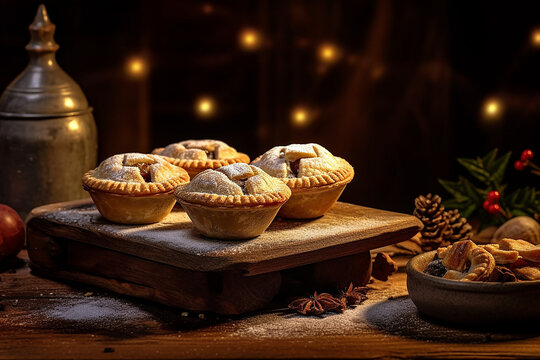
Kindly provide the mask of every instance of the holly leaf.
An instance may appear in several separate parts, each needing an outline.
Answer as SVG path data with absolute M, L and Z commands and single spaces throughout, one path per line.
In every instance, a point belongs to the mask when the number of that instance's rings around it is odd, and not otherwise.
M 512 215 L 516 216 L 520 215 L 531 216 L 540 211 L 540 201 L 536 197 L 536 189 L 529 187 L 517 189 L 506 197 L 504 199 L 509 208 Z
M 468 218 L 476 211 L 478 207 L 477 204 L 471 203 L 465 209 L 461 210 L 460 209 L 460 213 L 463 217 Z
M 482 194 L 484 191 L 476 187 L 467 179 L 463 177 L 459 177 L 459 181 L 455 182 L 443 180 L 439 179 L 439 183 L 451 194 L 455 197 L 455 198 L 444 201 L 444 206 L 448 209 L 458 209 L 462 215 L 462 216 L 467 217 L 471 216 L 478 208 L 479 204 L 481 204 L 483 196 Z
M 488 169 L 489 172 L 492 167 L 493 162 L 496 158 L 498 153 L 498 149 L 496 148 L 495 148 L 492 150 L 482 158 L 482 161 L 484 168 Z
M 465 194 L 471 201 L 473 203 L 481 204 L 483 201 L 484 196 L 483 195 L 484 191 L 478 188 L 471 183 L 468 179 L 463 177 L 459 177 L 459 183 L 461 183 Z
M 487 171 L 491 174 L 489 180 L 498 185 L 503 181 L 504 175 L 509 161 L 511 156 L 511 152 L 509 152 L 504 155 L 493 161 L 490 166 L 486 166 Z
M 468 197 L 464 194 L 463 185 L 458 182 L 448 181 L 440 179 L 438 180 L 442 187 L 452 195 L 453 195 L 457 202 L 462 202 L 466 201 Z
M 443 201 L 443 204 L 447 210 L 455 209 L 459 210 L 460 214 L 465 217 L 469 216 L 475 212 L 477 208 L 477 205 L 473 203 L 469 200 L 465 202 L 459 202 L 454 199 L 449 199 L 451 200 L 447 200 Z M 467 216 L 463 215 L 466 214 Z
M 521 210 L 517 209 L 513 209 L 511 212 L 513 216 L 530 216 L 529 214 Z
M 482 182 L 488 184 L 490 177 L 490 173 L 484 169 L 482 162 L 475 159 L 461 158 L 456 159 L 469 173 Z

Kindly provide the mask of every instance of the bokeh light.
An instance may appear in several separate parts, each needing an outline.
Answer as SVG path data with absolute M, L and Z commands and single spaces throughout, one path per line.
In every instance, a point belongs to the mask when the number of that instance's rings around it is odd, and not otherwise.
M 126 69 L 129 75 L 135 78 L 139 78 L 145 76 L 148 70 L 148 65 L 146 61 L 142 58 L 138 57 L 134 57 L 127 60 Z
M 294 108 L 293 108 L 291 112 L 291 121 L 294 126 L 299 127 L 305 127 L 311 122 L 312 118 L 310 111 L 307 108 L 303 106 L 298 106 Z
M 208 15 L 209 14 L 213 13 L 214 9 L 213 5 L 209 3 L 204 3 L 206 4 L 203 4 L 201 9 L 203 13 Z
M 318 51 L 318 57 L 321 62 L 327 63 L 331 63 L 335 62 L 340 58 L 341 52 L 339 48 L 339 47 L 334 44 L 328 43 L 324 43 L 319 46 Z
M 200 96 L 195 102 L 195 110 L 196 114 L 200 117 L 207 118 L 212 116 L 215 114 L 215 110 L 216 106 L 215 101 L 212 97 L 206 96 Z
M 540 28 L 535 28 L 531 33 L 531 41 L 534 46 L 539 47 L 540 47 Z
M 489 120 L 495 120 L 500 118 L 503 112 L 503 107 L 502 102 L 498 99 L 494 98 L 490 98 L 485 101 L 482 107 L 482 111 L 484 119 Z
M 258 49 L 261 44 L 261 35 L 257 30 L 248 28 L 242 30 L 239 35 L 239 43 L 241 48 L 248 51 L 252 51 Z

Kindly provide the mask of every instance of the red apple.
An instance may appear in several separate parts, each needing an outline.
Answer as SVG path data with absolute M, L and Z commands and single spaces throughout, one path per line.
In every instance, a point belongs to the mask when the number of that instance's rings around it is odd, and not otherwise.
M 16 211 L 7 205 L 0 204 L 0 259 L 17 255 L 24 245 L 25 235 L 24 223 Z

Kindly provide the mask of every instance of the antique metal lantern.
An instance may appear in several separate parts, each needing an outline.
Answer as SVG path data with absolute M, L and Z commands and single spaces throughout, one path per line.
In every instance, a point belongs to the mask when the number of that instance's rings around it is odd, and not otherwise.
M 33 207 L 48 203 L 78 199 L 86 196 L 81 186 L 81 177 L 84 172 L 95 166 L 97 158 L 97 131 L 92 113 L 85 96 L 75 81 L 60 68 L 54 57 L 58 47 L 54 39 L 55 26 L 50 20 L 44 5 L 40 5 L 33 23 L 29 26 L 31 39 L 26 48 L 30 56 L 29 64 L 25 69 L 6 89 L 0 98 L 0 162 L 1 166 L 0 193 L 0 202 L 11 206 L 24 217 Z

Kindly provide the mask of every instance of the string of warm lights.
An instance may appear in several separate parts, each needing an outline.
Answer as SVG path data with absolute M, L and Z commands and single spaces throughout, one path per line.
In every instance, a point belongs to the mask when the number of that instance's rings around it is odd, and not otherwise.
M 483 119 L 487 122 L 494 122 L 502 119 L 504 112 L 504 107 L 503 100 L 499 98 L 492 98 L 485 99 L 481 107 L 481 111 Z M 530 42 L 533 47 L 540 47 L 540 28 L 535 28 L 531 30 L 530 38 Z
M 252 28 L 244 28 L 239 31 L 238 38 L 239 47 L 245 51 L 254 51 L 259 50 L 263 42 L 263 36 L 259 30 Z M 319 43 L 317 50 L 317 58 L 321 64 L 330 65 L 338 61 L 342 55 L 342 49 L 337 45 L 330 42 Z M 503 104 L 501 99 L 497 98 L 488 98 L 483 103 L 481 107 L 482 117 L 487 121 L 493 121 L 501 119 L 503 114 Z M 216 109 L 216 101 L 212 97 L 206 96 L 200 96 L 195 100 L 194 107 L 195 113 L 202 118 L 207 118 L 215 115 Z M 291 109 L 290 118 L 292 125 L 300 128 L 309 125 L 314 119 L 313 115 L 306 106 L 297 105 Z M 147 74 L 149 65 L 147 61 L 142 57 L 130 57 L 126 63 L 126 69 L 129 75 L 134 78 L 142 78 Z M 532 45 L 536 47 L 540 47 L 540 28 L 536 28 L 531 31 L 530 41 Z M 205 3 L 201 8 L 204 14 L 210 14 L 215 10 L 211 4 Z M 66 107 L 74 106 L 72 104 L 65 103 Z M 381 67 L 379 73 L 383 72 Z

